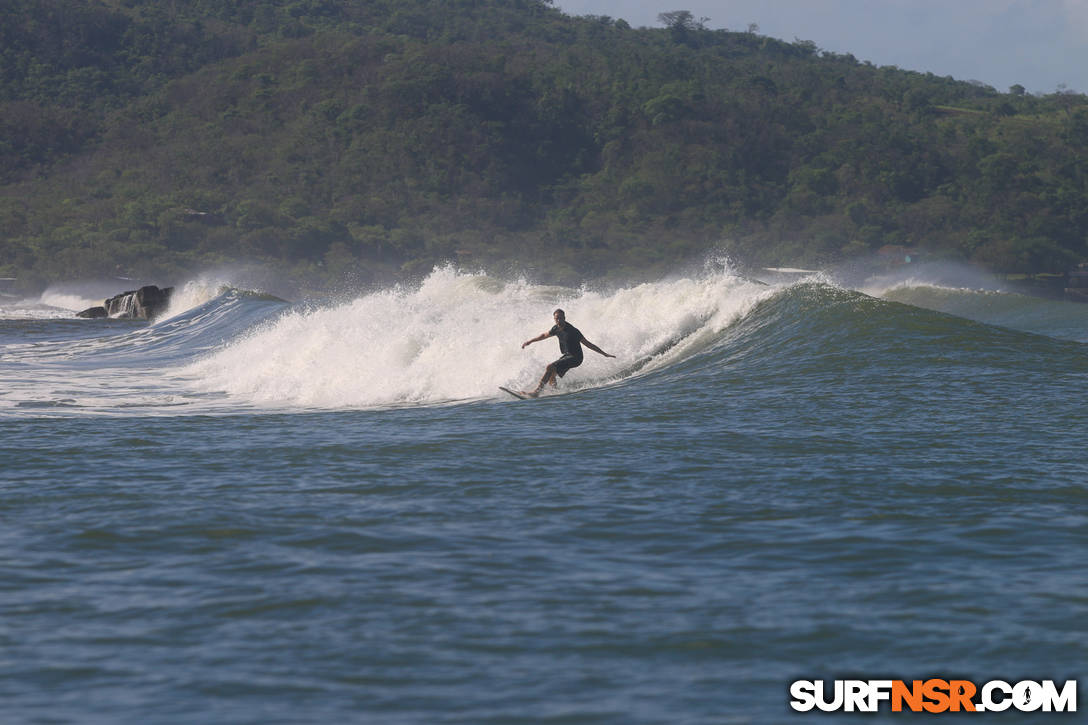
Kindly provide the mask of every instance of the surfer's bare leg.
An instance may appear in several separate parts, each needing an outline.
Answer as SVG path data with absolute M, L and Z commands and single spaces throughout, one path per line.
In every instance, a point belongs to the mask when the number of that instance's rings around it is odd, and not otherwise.
M 549 364 L 536 389 L 528 394 L 534 397 L 538 396 L 540 392 L 547 383 L 554 387 L 557 385 L 556 378 L 556 372 L 554 364 Z

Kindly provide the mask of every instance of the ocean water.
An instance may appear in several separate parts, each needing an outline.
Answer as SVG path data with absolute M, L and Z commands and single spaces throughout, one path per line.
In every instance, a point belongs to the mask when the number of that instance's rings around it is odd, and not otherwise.
M 154 323 L 72 319 L 72 311 L 96 302 L 75 285 L 0 304 L 0 718 L 4 723 L 733 723 L 902 721 L 911 715 L 799 714 L 790 709 L 789 683 L 798 679 L 1077 679 L 1084 684 L 1088 611 L 1088 307 L 922 277 L 843 282 L 827 275 L 746 278 L 721 267 L 629 287 L 567 289 L 443 268 L 416 286 L 361 291 L 337 300 L 291 303 L 220 280 L 201 279 L 182 286 L 169 313 Z M 613 360 L 590 353 L 551 396 L 518 402 L 497 386 L 530 387 L 558 352 L 552 339 L 521 349 L 521 342 L 548 329 L 556 306 Z M 1010 712 L 979 718 L 999 722 L 1076 721 L 1077 715 Z

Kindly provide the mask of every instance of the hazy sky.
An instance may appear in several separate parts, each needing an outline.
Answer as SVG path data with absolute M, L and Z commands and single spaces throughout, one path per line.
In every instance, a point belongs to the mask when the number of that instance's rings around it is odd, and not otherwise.
M 1088 0 L 556 0 L 556 5 L 570 15 L 606 15 L 627 20 L 633 26 L 659 27 L 657 14 L 673 10 L 689 10 L 713 29 L 745 30 L 751 22 L 758 25 L 760 34 L 792 41 L 796 38 L 815 42 L 819 48 L 840 53 L 852 53 L 859 60 L 982 82 L 1003 92 L 1016 83 L 1035 93 L 1052 93 L 1062 84 L 1073 91 L 1088 92 Z

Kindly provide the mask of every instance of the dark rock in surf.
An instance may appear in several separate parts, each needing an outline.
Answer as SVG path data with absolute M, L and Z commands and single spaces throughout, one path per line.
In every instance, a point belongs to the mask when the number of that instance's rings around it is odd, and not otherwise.
M 162 288 L 152 285 L 148 285 L 136 290 L 123 292 L 106 300 L 101 307 L 93 307 L 77 313 L 77 317 L 91 318 L 108 317 L 119 319 L 131 319 L 150 320 L 162 313 L 168 307 L 174 287 Z
M 91 319 L 106 318 L 108 314 L 104 306 L 95 306 L 76 313 L 76 317 Z

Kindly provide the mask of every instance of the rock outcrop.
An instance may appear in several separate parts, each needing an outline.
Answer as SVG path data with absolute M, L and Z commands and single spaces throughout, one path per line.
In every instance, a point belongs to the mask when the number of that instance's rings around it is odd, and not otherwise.
M 86 318 L 100 318 L 107 317 L 119 319 L 134 319 L 151 320 L 167 309 L 174 287 L 162 288 L 152 285 L 148 285 L 136 290 L 123 292 L 104 301 L 102 306 L 92 307 L 77 313 L 77 317 Z
M 95 306 L 76 313 L 76 316 L 82 318 L 95 319 L 108 317 L 108 314 L 104 306 Z

